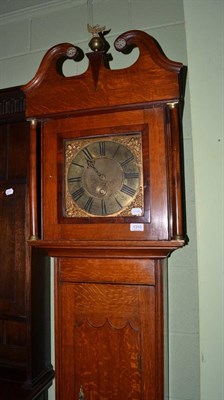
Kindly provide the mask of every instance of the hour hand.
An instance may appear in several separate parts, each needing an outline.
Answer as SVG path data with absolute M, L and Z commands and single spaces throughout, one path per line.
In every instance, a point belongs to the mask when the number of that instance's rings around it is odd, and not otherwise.
M 95 161 L 91 159 L 91 160 L 88 159 L 87 161 L 88 167 L 92 168 L 96 173 L 99 177 L 100 179 L 105 180 L 105 176 L 99 172 L 97 168 L 95 166 Z
M 92 160 L 88 159 L 87 162 L 88 166 L 94 169 L 95 170 L 96 170 L 95 165 L 95 161 L 91 159 Z

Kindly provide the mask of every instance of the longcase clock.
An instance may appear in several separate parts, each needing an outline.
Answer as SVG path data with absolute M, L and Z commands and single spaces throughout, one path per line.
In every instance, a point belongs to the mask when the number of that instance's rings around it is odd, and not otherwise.
M 26 96 L 26 117 L 30 120 L 31 154 L 30 194 L 31 222 L 30 247 L 35 248 L 44 248 L 47 254 L 55 258 L 56 366 L 56 400 L 91 399 L 163 400 L 164 395 L 164 284 L 166 273 L 166 260 L 170 253 L 184 245 L 186 237 L 184 215 L 181 120 L 184 80 L 184 69 L 182 64 L 169 60 L 152 37 L 141 31 L 128 31 L 115 40 L 115 50 L 125 53 L 130 52 L 133 47 L 139 47 L 139 58 L 131 67 L 115 70 L 109 68 L 109 54 L 98 45 L 103 36 L 93 40 L 93 51 L 87 54 L 89 65 L 85 73 L 67 78 L 63 74 L 63 63 L 65 59 L 81 60 L 84 56 L 81 49 L 69 43 L 58 44 L 47 52 L 34 78 L 22 88 Z M 36 157 L 35 146 L 39 138 L 41 142 L 41 158 Z M 41 183 L 37 178 L 37 168 L 41 170 Z M 40 134 L 35 128 L 40 124 Z

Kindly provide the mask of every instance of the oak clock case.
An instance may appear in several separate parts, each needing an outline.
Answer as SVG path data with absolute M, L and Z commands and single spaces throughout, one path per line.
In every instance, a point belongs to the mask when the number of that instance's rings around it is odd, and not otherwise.
M 41 121 L 41 156 L 40 161 L 32 152 L 30 182 L 31 236 L 30 245 L 32 249 L 41 249 L 54 258 L 55 276 L 56 400 L 91 399 L 109 399 L 164 400 L 164 326 L 167 258 L 175 250 L 184 246 L 186 235 L 184 217 L 183 179 L 181 140 L 181 111 L 183 95 L 182 84 L 183 65 L 169 60 L 152 37 L 141 31 L 128 31 L 116 39 L 115 48 L 125 54 L 138 46 L 140 54 L 139 59 L 130 67 L 115 71 L 108 68 L 108 56 L 106 50 L 88 53 L 89 65 L 86 72 L 80 76 L 64 77 L 60 67 L 65 59 L 71 58 L 78 63 L 83 54 L 81 49 L 69 43 L 58 44 L 47 52 L 34 78 L 22 88 L 26 96 L 27 105 L 26 116 L 31 122 L 30 129 L 31 147 L 35 148 L 38 133 L 35 128 L 36 121 Z M 35 165 L 41 170 L 41 184 L 37 182 Z M 41 185 L 41 205 L 37 200 L 37 192 Z

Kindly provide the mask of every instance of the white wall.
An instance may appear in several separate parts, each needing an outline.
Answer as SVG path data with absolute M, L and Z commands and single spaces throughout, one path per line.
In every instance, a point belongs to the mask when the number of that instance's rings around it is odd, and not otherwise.
M 184 0 L 184 9 L 185 13 L 188 56 L 193 140 L 196 189 L 196 203 L 198 254 L 199 278 L 200 330 L 201 382 L 201 400 L 224 400 L 224 395 L 224 278 L 224 257 L 223 253 L 224 239 L 224 162 L 224 102 L 223 98 L 224 90 L 224 2 L 217 0 L 208 0 L 203 2 L 198 0 Z
M 90 37 L 86 28 L 87 23 L 105 25 L 111 31 L 107 38 L 111 45 L 111 52 L 113 56 L 112 68 L 120 68 L 129 64 L 135 59 L 137 52 L 129 57 L 116 53 L 113 47 L 113 42 L 120 33 L 132 29 L 141 29 L 155 37 L 159 42 L 167 56 L 174 60 L 188 64 L 186 45 L 184 13 L 182 0 L 55 0 L 48 1 L 37 0 L 12 0 L 8 2 L 0 1 L 0 31 L 0 88 L 23 84 L 30 80 L 35 73 L 45 52 L 52 46 L 61 42 L 70 42 L 78 45 L 85 51 L 89 51 L 88 44 Z M 169 297 L 170 317 L 169 321 L 170 341 L 170 400 L 199 400 L 199 347 L 198 302 L 197 255 L 195 217 L 194 177 L 189 95 L 187 89 L 184 119 L 184 136 L 186 180 L 186 189 L 189 245 L 173 254 L 169 261 Z M 75 68 L 74 73 L 79 73 L 86 68 L 87 62 Z M 54 400 L 54 392 L 50 390 L 50 400 Z M 71 73 L 72 64 L 64 68 Z

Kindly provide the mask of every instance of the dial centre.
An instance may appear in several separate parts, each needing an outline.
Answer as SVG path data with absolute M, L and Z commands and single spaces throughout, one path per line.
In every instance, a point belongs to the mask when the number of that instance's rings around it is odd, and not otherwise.
M 123 180 L 123 172 L 121 166 L 117 161 L 110 158 L 103 157 L 95 159 L 93 163 L 86 168 L 83 174 L 83 185 L 90 195 L 96 197 L 109 196 L 113 195 L 121 188 Z

